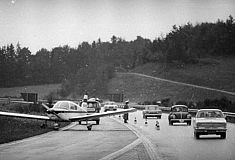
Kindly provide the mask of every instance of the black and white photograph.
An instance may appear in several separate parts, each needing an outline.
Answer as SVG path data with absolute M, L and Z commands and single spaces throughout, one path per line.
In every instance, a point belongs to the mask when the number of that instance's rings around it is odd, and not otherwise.
M 0 160 L 235 160 L 235 155 L 235 7 L 235 0 L 0 0 Z

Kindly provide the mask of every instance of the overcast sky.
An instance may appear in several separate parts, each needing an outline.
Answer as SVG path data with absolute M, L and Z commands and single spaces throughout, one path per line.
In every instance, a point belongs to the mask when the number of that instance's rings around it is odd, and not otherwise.
M 215 22 L 219 19 L 226 20 L 230 14 L 235 18 L 235 0 L 0 0 L 0 47 L 12 43 L 15 45 L 18 41 L 22 47 L 29 47 L 30 51 L 34 54 L 41 48 L 46 48 L 50 50 L 54 47 L 66 45 L 76 48 L 78 44 L 84 41 L 92 42 L 101 38 L 102 41 L 109 41 L 113 34 L 128 41 L 136 39 L 137 36 L 154 40 L 155 38 L 170 32 L 174 23 L 178 26 L 190 22 L 194 24 L 204 22 Z

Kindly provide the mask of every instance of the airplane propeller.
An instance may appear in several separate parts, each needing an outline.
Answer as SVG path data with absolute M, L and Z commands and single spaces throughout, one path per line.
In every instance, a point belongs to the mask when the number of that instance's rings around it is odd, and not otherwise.
M 48 107 L 48 106 L 43 103 L 41 105 L 45 108 L 47 113 L 50 114 L 55 114 L 56 116 L 56 113 L 53 109 Z

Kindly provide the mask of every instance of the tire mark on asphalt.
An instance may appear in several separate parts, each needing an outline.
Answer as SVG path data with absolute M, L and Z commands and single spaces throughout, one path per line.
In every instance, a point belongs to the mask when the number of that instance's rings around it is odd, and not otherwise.
M 136 140 L 130 144 L 121 149 L 106 156 L 98 160 L 112 160 L 120 156 L 121 155 L 122 155 L 128 151 L 132 149 L 141 143 L 143 142 L 138 138 L 137 140 Z
M 113 119 L 129 128 L 132 132 L 136 134 L 138 138 L 136 141 L 138 140 L 143 143 L 146 149 L 151 160 L 161 160 L 161 159 L 158 155 L 156 146 L 146 137 L 139 131 L 138 130 L 136 127 L 131 124 L 125 124 L 121 121 L 117 119 L 113 118 L 111 119 Z M 116 157 L 113 158 L 113 159 L 134 148 L 137 144 L 135 141 L 133 143 L 135 144 L 128 146 L 130 147 L 125 148 L 125 150 L 121 152 L 119 152 L 120 150 L 116 152 L 115 151 Z M 103 159 L 101 160 L 105 160 L 107 159 Z M 108 159 L 106 160 L 110 160 L 112 159 Z

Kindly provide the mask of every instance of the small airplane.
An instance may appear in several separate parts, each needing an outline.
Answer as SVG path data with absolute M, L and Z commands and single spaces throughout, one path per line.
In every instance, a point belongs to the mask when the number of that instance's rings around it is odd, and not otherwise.
M 59 126 L 58 122 L 69 122 L 84 121 L 88 121 L 89 119 L 114 115 L 122 114 L 136 111 L 136 109 L 134 108 L 127 109 L 123 109 L 116 111 L 105 112 L 89 114 L 85 109 L 81 107 L 77 104 L 71 101 L 57 101 L 52 108 L 50 108 L 46 105 L 43 103 L 40 104 L 47 110 L 47 116 L 35 115 L 17 113 L 7 112 L 1 112 L 0 110 L 0 116 L 16 117 L 23 118 L 45 120 L 45 122 L 41 127 L 45 128 L 47 125 L 47 121 L 54 121 L 54 129 L 58 130 Z M 87 129 L 91 131 L 92 125 L 92 124 L 87 123 Z

